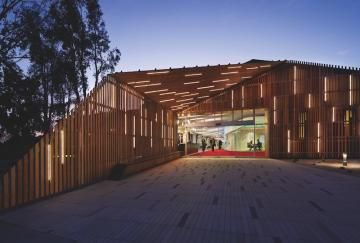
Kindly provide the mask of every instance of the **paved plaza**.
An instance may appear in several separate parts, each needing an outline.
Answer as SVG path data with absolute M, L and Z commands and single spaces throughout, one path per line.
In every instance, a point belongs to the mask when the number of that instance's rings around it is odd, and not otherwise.
M 322 242 L 327 243 L 338 242 L 355 243 L 360 242 L 360 178 L 279 160 L 265 159 L 214 158 L 193 158 L 180 159 L 146 171 L 131 177 L 118 181 L 105 181 L 68 193 L 24 207 L 0 215 L 0 242 L 182 242 L 267 242 L 271 243 L 292 242 Z

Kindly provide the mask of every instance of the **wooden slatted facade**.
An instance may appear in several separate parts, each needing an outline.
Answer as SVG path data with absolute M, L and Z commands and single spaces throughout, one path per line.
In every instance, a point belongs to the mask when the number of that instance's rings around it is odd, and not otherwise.
M 351 158 L 360 157 L 360 73 L 358 69 L 343 68 L 320 64 L 291 61 L 286 61 L 267 72 L 252 79 L 241 82 L 219 94 L 182 111 L 182 116 L 261 108 L 265 108 L 268 112 L 269 140 L 269 157 L 276 158 L 341 158 L 344 152 Z M 231 105 L 233 91 L 233 108 Z
M 114 165 L 124 163 L 136 163 L 153 158 L 166 160 L 176 149 L 176 113 L 163 107 L 127 86 L 118 82 L 109 76 L 85 98 L 85 100 L 75 107 L 67 117 L 56 124 L 52 131 L 45 135 L 19 160 L 0 178 L 0 209 L 4 209 L 16 207 L 32 201 L 83 186 L 106 178 L 109 174 Z
M 262 108 L 266 110 L 268 115 L 268 156 L 274 158 L 340 158 L 345 151 L 350 158 L 360 157 L 360 73 L 358 69 L 343 68 L 326 65 L 293 61 L 261 61 L 255 60 L 241 65 L 237 64 L 162 70 L 117 73 L 110 75 L 62 120 L 32 148 L 0 177 L 0 209 L 13 208 L 35 200 L 83 186 L 106 178 L 114 165 L 135 163 L 151 158 L 159 158 L 164 160 L 177 150 L 177 115 L 205 114 Z

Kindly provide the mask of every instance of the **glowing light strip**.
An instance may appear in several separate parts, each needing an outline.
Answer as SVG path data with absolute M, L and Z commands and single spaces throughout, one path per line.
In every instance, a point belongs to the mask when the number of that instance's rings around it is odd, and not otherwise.
M 202 75 L 202 73 L 194 73 L 192 74 L 185 74 L 185 77 L 200 76 Z
M 253 77 L 251 76 L 243 76 L 245 77 L 241 77 L 241 79 L 249 79 Z
M 153 145 L 152 132 L 152 126 L 153 128 L 152 123 L 152 121 L 150 121 L 150 134 L 151 140 L 150 141 L 151 143 L 150 144 L 152 149 Z
M 228 66 L 228 69 L 237 69 L 242 68 L 242 66 Z
M 327 77 L 325 77 L 324 80 L 324 101 L 327 101 L 327 94 L 328 96 L 327 91 Z
M 195 96 L 199 94 L 200 93 L 195 93 L 191 94 L 187 94 L 180 97 L 184 97 Z
M 263 98 L 263 85 L 261 82 L 260 87 L 260 97 Z
M 213 84 L 212 86 L 207 86 L 199 87 L 196 89 L 200 90 L 203 89 L 207 89 L 215 87 Z
M 51 148 L 51 144 L 48 144 L 47 147 L 47 166 L 48 180 L 51 181 L 52 177 L 52 160 L 51 156 L 52 158 Z
M 147 84 L 141 85 L 137 85 L 133 86 L 136 88 L 145 87 L 154 86 L 158 86 L 162 84 L 160 83 L 154 83 L 152 84 Z
M 153 93 L 164 92 L 169 90 L 167 89 L 161 89 L 163 90 L 159 90 L 147 91 L 143 92 L 146 94 Z
M 335 120 L 335 107 L 332 107 L 332 121 L 334 124 Z
M 165 74 L 171 72 L 167 70 L 168 71 L 161 71 L 153 72 L 149 72 L 146 74 L 150 75 Z
M 234 72 L 224 72 L 220 74 L 222 75 L 228 75 L 237 74 L 240 72 L 236 71 L 232 71 Z
M 127 133 L 127 115 L 125 111 L 124 118 L 124 132 L 126 136 Z
M 212 81 L 214 83 L 222 82 L 226 82 L 230 80 L 231 79 L 221 79 Z
M 217 91 L 224 90 L 224 88 L 219 88 L 215 89 L 209 90 L 211 92 Z
M 149 80 L 146 80 L 142 81 L 138 81 L 132 82 L 128 82 L 128 84 L 137 84 L 144 83 L 148 83 L 151 81 Z
M 189 102 L 181 104 L 183 106 L 184 106 L 195 103 L 197 102 L 193 101 L 191 102 Z
M 165 93 L 159 94 L 160 96 L 172 94 L 176 94 L 176 92 L 169 92 Z
M 290 131 L 288 128 L 287 133 L 287 152 L 290 153 Z
M 257 67 L 249 67 L 245 69 L 249 70 L 254 70 L 259 68 Z
M 198 99 L 207 98 L 210 96 L 201 96 L 199 97 L 198 98 Z
M 179 103 L 177 102 L 182 102 L 186 101 L 193 100 L 193 98 L 189 98 L 187 99 L 178 100 L 175 102 Z
M 276 124 L 276 96 L 274 96 L 273 99 L 273 111 L 274 109 L 273 114 L 273 120 L 274 118 L 273 122 L 275 126 Z
M 260 68 L 266 68 L 271 67 L 271 65 L 261 65 Z
M 65 143 L 64 136 L 64 132 L 62 129 L 60 132 L 61 148 L 61 164 L 64 164 L 65 162 Z
M 319 154 L 320 150 L 320 124 L 318 121 L 317 126 L 317 151 Z
M 195 81 L 191 82 L 185 82 L 184 85 L 187 85 L 200 83 L 200 81 Z
M 226 84 L 226 86 L 231 86 L 237 84 L 235 83 L 228 83 L 230 84 Z
M 183 92 L 179 93 L 176 93 L 175 96 L 187 94 L 191 93 L 189 92 Z
M 352 75 L 349 75 L 349 105 L 352 105 L 353 104 L 352 89 L 352 85 L 353 87 L 352 82 Z
M 311 108 L 311 95 L 309 92 L 308 97 L 308 108 Z
M 135 130 L 135 114 L 133 117 L 133 148 L 135 148 L 136 143 L 135 132 L 136 128 Z
M 242 86 L 242 95 L 241 99 L 242 103 L 242 107 L 244 107 L 244 99 L 245 101 L 244 92 L 244 86 Z
M 294 66 L 294 79 L 293 83 L 294 87 L 293 86 L 294 92 L 294 96 L 297 92 L 297 86 L 296 88 L 297 84 L 296 86 L 297 76 L 297 68 L 298 67 Z
M 162 103 L 174 100 L 176 99 L 168 99 L 166 100 L 160 100 L 160 103 Z

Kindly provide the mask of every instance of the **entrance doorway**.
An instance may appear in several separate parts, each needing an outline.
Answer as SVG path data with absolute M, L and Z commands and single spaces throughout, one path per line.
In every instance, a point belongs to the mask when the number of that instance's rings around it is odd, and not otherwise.
M 179 141 L 182 142 L 187 149 L 186 154 L 196 156 L 228 156 L 251 157 L 268 157 L 268 136 L 267 113 L 265 109 L 253 109 L 251 110 L 239 110 L 209 114 L 193 114 L 179 117 Z

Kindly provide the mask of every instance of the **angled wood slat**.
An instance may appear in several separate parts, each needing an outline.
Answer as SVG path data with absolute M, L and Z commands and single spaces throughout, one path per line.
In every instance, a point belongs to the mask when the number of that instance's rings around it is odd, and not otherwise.
M 161 106 L 135 91 L 130 87 L 115 80 L 109 76 L 102 81 L 94 90 L 63 119 L 56 124 L 50 132 L 46 134 L 19 160 L 0 177 L 0 209 L 13 208 L 32 201 L 83 186 L 107 177 L 114 165 L 121 163 L 133 163 L 153 157 L 157 152 L 150 149 L 150 141 L 147 136 L 138 136 L 140 117 L 140 103 L 143 102 L 148 107 L 154 109 Z M 135 134 L 136 148 L 133 150 L 133 117 L 135 117 Z M 172 120 L 166 121 L 170 125 L 175 124 L 176 115 L 173 113 Z M 125 122 L 127 126 L 125 135 L 124 128 Z M 177 150 L 173 149 L 166 152 L 170 153 Z M 159 140 L 159 147 L 163 145 Z M 126 123 L 124 120 L 126 112 Z

